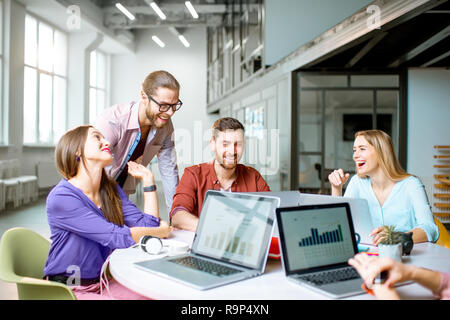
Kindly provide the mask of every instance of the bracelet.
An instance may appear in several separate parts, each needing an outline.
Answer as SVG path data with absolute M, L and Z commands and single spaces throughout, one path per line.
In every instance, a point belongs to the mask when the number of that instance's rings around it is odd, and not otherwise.
M 157 190 L 156 185 L 151 185 L 153 186 L 144 187 L 143 190 L 145 192 L 152 192 Z

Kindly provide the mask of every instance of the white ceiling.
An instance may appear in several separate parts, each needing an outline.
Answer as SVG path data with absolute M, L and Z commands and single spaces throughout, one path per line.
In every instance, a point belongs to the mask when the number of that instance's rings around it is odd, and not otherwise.
M 79 29 L 69 29 L 68 22 L 71 13 L 67 11 L 67 7 L 63 4 L 67 1 L 47 0 L 16 0 L 25 6 L 26 10 L 58 28 L 70 34 L 79 33 L 95 33 L 99 32 L 105 35 L 104 40 L 100 48 L 103 51 L 113 54 L 124 54 L 132 52 L 130 49 L 133 45 L 127 47 L 126 42 L 121 36 L 117 36 L 114 32 L 101 28 L 102 24 L 101 18 L 97 19 L 96 23 L 91 20 L 87 19 L 85 15 L 81 12 L 81 21 Z M 83 0 L 85 3 L 89 1 Z

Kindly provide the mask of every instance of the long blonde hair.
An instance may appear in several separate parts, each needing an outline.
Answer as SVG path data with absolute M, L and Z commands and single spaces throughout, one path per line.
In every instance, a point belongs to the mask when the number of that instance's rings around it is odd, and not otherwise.
M 80 126 L 68 131 L 62 136 L 57 145 L 55 151 L 56 166 L 59 172 L 67 181 L 77 175 L 81 160 L 85 165 L 84 148 L 89 130 L 93 126 L 86 125 L 84 126 Z M 120 226 L 124 226 L 124 220 L 122 208 L 122 202 L 116 186 L 116 182 L 107 176 L 105 169 L 103 169 L 100 187 L 100 200 L 103 214 L 108 221 Z
M 363 131 L 355 132 L 355 139 L 359 136 L 364 137 L 371 146 L 374 147 L 379 165 L 388 178 L 394 181 L 400 181 L 411 176 L 403 169 L 398 160 L 396 156 L 394 146 L 391 137 L 386 133 L 380 130 L 367 130 Z M 367 177 L 359 174 L 357 175 L 362 178 L 366 178 Z

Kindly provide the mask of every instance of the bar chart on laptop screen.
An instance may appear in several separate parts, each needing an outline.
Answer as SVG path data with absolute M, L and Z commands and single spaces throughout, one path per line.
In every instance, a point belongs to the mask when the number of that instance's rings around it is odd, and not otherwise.
M 318 233 L 318 229 L 316 228 L 311 228 L 311 235 L 308 237 L 302 238 L 299 244 L 300 247 L 304 247 L 308 246 L 324 244 L 332 243 L 336 243 L 343 242 L 344 238 L 343 240 L 342 228 L 340 224 L 338 224 L 338 228 L 334 230 L 325 232 L 321 234 Z
M 328 223 L 316 226 L 302 232 L 298 240 L 297 245 L 303 252 L 305 256 L 313 259 L 320 259 L 323 257 L 339 257 L 346 256 L 352 249 L 348 241 L 344 241 L 341 224 L 337 222 L 333 223 Z
M 302 215 L 293 214 L 286 216 L 286 220 L 283 224 L 288 235 L 286 242 L 289 253 L 289 263 L 293 269 L 323 265 L 328 265 L 345 261 L 354 255 L 353 244 L 350 236 L 350 232 L 346 218 L 345 211 L 339 212 L 339 209 L 328 209 L 318 214 L 318 211 L 304 211 L 300 213 Z
M 236 230 L 230 226 L 226 232 L 224 231 L 206 235 L 204 238 L 204 246 L 208 248 L 213 250 L 217 250 L 228 255 L 239 255 L 245 257 L 252 257 L 254 244 L 248 239 L 243 238 L 235 234 Z
M 270 211 L 270 203 L 263 203 L 254 201 L 220 198 L 211 198 L 209 204 L 212 209 L 205 214 L 205 219 L 201 230 L 198 234 L 198 244 L 197 249 L 200 253 L 219 258 L 224 258 L 239 262 L 242 262 L 249 266 L 256 266 L 261 255 L 261 251 L 266 249 L 262 246 L 265 232 L 267 227 L 267 218 Z
M 349 240 L 345 241 L 342 229 L 342 225 L 337 222 L 333 223 L 328 223 L 310 228 L 307 232 L 301 233 L 297 243 L 298 248 L 303 252 L 304 256 L 313 261 L 323 260 L 324 258 L 329 259 L 343 257 L 353 253 Z

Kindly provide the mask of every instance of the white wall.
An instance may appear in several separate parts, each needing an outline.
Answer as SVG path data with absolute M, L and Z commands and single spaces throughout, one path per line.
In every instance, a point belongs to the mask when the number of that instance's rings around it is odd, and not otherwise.
M 278 78 L 267 81 L 257 81 L 251 84 L 246 90 L 242 90 L 233 96 L 226 99 L 227 105 L 220 109 L 221 116 L 229 116 L 234 117 L 241 121 L 245 127 L 246 131 L 246 147 L 241 163 L 251 166 L 258 170 L 262 175 L 272 191 L 290 190 L 289 167 L 290 169 L 291 135 L 291 77 L 290 72 Z M 250 130 L 250 126 L 246 121 L 246 113 L 251 111 L 262 110 L 264 132 L 265 136 L 259 137 L 249 137 Z
M 111 60 L 111 104 L 126 103 L 133 100 L 138 101 L 140 87 L 146 76 L 154 71 L 165 70 L 173 74 L 180 84 L 180 98 L 183 102 L 183 106 L 172 118 L 175 129 L 175 137 L 180 173 L 180 178 L 185 167 L 209 160 L 206 156 L 202 156 L 204 149 L 208 147 L 209 137 L 206 132 L 212 125 L 219 115 L 208 115 L 206 111 L 206 29 L 202 27 L 188 29 L 184 35 L 191 45 L 189 48 L 185 48 L 178 39 L 165 28 L 140 31 L 137 36 L 136 54 L 114 55 Z M 166 44 L 166 48 L 161 48 L 151 40 L 152 35 L 156 35 Z M 206 135 L 204 140 L 202 135 Z
M 310 41 L 367 5 L 373 0 L 347 0 L 343 1 L 329 0 L 266 0 L 265 23 L 265 61 L 266 65 L 272 65 L 303 45 Z
M 67 125 L 67 129 L 70 129 L 82 124 L 87 123 L 89 102 L 87 98 L 88 91 L 87 84 L 89 80 L 89 71 L 87 57 L 86 49 L 96 40 L 97 34 L 94 32 L 85 32 L 81 33 L 72 33 L 69 37 L 69 48 L 68 79 L 69 77 L 67 94 L 68 104 Z
M 180 179 L 184 171 L 184 168 L 195 164 L 211 160 L 208 143 L 210 136 L 208 130 L 219 115 L 208 115 L 206 111 L 206 53 L 206 28 L 189 28 L 184 35 L 191 45 L 189 48 L 185 48 L 177 38 L 165 28 L 160 28 L 148 30 L 141 30 L 136 37 L 136 50 L 135 54 L 112 55 L 111 60 L 111 80 L 110 85 L 111 91 L 110 100 L 111 104 L 126 103 L 133 101 L 139 101 L 139 93 L 140 87 L 147 75 L 154 71 L 165 70 L 173 74 L 180 84 L 180 98 L 183 102 L 183 106 L 172 118 L 175 131 L 175 139 Z M 163 219 L 167 219 L 167 209 L 164 197 L 162 184 L 155 157 L 152 168 L 158 188 L 158 200 L 160 204 L 160 214 Z M 141 208 L 143 203 L 139 188 L 137 194 L 129 198 Z M 152 35 L 156 35 L 166 44 L 166 48 L 161 48 L 151 40 Z
M 450 74 L 450 70 L 440 69 L 410 69 L 408 73 L 408 137 L 407 146 L 408 150 L 407 159 L 407 171 L 412 174 L 419 176 L 427 188 L 427 192 L 431 201 L 433 175 L 440 172 L 432 166 L 439 163 L 432 156 L 437 154 L 434 145 L 450 145 Z

